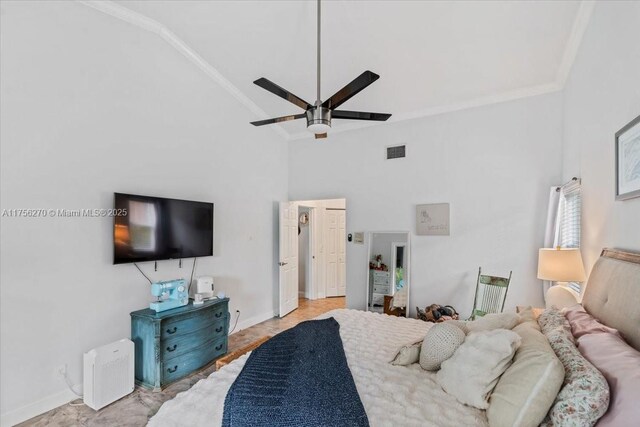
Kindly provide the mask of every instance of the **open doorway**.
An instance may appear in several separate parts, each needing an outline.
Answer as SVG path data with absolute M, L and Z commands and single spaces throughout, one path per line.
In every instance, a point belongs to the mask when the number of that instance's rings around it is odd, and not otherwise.
M 345 299 L 346 292 L 346 199 L 326 199 L 289 202 L 281 204 L 280 245 L 280 318 L 299 307 L 299 299 L 312 301 L 335 297 Z

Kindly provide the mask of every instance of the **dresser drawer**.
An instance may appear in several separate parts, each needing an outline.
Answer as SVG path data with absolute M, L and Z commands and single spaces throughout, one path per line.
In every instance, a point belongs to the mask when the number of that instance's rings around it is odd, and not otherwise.
M 373 290 L 374 293 L 389 294 L 390 290 L 390 286 L 388 285 L 374 285 Z
M 193 332 L 181 334 L 177 336 L 171 336 L 161 340 L 161 349 L 160 349 L 162 360 L 165 360 L 179 356 L 207 342 L 226 336 L 227 332 L 227 317 L 225 316 L 223 320 L 219 320 Z
M 208 342 L 199 347 L 192 349 L 189 353 L 161 362 L 162 376 L 162 384 L 168 384 L 206 365 L 218 357 L 226 353 L 227 349 L 227 338 L 225 337 Z
M 199 346 L 203 343 L 223 337 L 227 335 L 227 317 L 225 316 L 223 320 L 219 320 L 212 323 L 197 331 L 170 337 L 160 341 L 160 353 L 162 356 L 162 360 L 165 360 L 180 356 Z
M 390 279 L 388 272 L 373 272 L 372 275 L 372 281 L 374 285 L 387 285 L 389 282 L 389 277 Z
M 196 331 L 205 328 L 218 321 L 226 319 L 227 313 L 227 304 L 215 306 L 205 312 L 189 316 L 181 316 L 167 320 L 162 322 L 161 327 L 161 339 L 164 340 L 179 335 Z

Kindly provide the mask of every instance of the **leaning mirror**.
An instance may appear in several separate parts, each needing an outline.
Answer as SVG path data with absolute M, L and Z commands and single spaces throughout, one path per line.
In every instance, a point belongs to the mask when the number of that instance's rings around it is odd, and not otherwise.
M 370 232 L 369 237 L 367 272 L 367 310 L 397 316 L 404 316 L 408 315 L 410 276 L 409 271 L 410 249 L 410 234 L 406 232 Z

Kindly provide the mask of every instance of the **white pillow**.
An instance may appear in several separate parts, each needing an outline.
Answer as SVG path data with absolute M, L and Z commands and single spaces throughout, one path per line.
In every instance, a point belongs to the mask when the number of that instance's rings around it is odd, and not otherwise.
M 522 341 L 515 355 L 512 363 L 500 378 L 491 395 L 488 408 L 486 413 L 489 424 L 493 427 L 536 427 L 540 425 L 553 403 L 563 383 L 565 376 L 564 367 L 554 352 L 545 336 L 539 331 L 539 327 L 536 321 L 525 321 L 512 330 L 521 337 Z
M 485 331 L 497 329 L 512 329 L 521 322 L 521 318 L 518 314 L 509 312 L 503 313 L 491 313 L 472 321 L 453 320 L 449 320 L 444 323 L 449 323 L 454 324 L 463 330 L 467 334 L 473 332 Z
M 448 322 L 442 322 L 434 325 L 429 329 L 422 343 L 420 354 L 420 364 L 423 369 L 431 371 L 440 369 L 441 363 L 450 358 L 465 340 L 465 333 L 460 328 L 453 324 Z
M 492 330 L 497 329 L 512 329 L 520 323 L 520 317 L 518 314 L 510 312 L 503 313 L 491 313 L 467 323 L 468 332 L 475 332 Z
M 390 362 L 392 365 L 405 366 L 413 364 L 419 361 L 421 347 L 423 342 L 422 340 L 415 343 L 403 346 L 398 352 L 394 359 Z
M 498 380 L 511 363 L 514 355 L 521 342 L 521 338 L 517 333 L 503 329 L 495 329 L 495 330 L 470 333 L 464 342 L 449 359 L 443 362 L 440 370 L 437 375 L 437 381 L 447 393 L 452 394 L 459 402 L 481 409 L 487 409 L 490 395 Z

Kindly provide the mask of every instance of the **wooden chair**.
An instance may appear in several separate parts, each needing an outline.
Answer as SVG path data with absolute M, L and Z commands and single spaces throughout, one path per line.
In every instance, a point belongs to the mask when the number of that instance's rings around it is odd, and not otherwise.
M 489 313 L 500 313 L 503 311 L 507 293 L 511 278 L 512 272 L 511 270 L 508 278 L 494 276 L 482 275 L 480 266 L 479 270 L 473 308 L 470 320 L 483 316 Z

